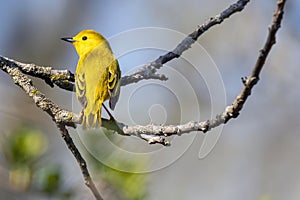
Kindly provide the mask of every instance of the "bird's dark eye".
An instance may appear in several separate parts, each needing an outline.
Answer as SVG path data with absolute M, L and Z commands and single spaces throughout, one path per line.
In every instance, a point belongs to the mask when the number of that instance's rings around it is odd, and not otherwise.
M 87 36 L 83 36 L 82 39 L 83 40 L 87 40 Z

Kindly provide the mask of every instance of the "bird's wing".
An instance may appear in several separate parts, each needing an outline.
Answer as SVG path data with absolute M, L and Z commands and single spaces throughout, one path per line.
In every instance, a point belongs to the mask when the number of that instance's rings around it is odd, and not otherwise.
M 85 78 L 85 73 L 76 73 L 75 77 L 75 81 L 76 93 L 78 99 L 82 106 L 85 107 L 87 103 L 86 97 L 85 94 L 86 83 Z
M 118 62 L 119 61 L 115 60 L 114 61 L 110 66 L 108 72 L 108 87 L 110 95 L 109 104 L 110 108 L 113 110 L 119 98 L 120 90 L 120 83 L 121 73 Z

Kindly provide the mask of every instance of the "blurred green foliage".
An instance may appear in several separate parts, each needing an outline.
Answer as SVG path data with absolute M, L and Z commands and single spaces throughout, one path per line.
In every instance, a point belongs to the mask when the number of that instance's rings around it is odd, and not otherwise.
M 127 140 L 117 135 L 113 134 L 110 132 L 105 130 L 103 133 L 99 133 L 99 131 L 88 131 L 81 134 L 81 139 L 91 155 L 89 162 L 93 166 L 93 170 L 98 174 L 100 178 L 106 182 L 109 186 L 111 190 L 115 193 L 116 199 L 129 200 L 136 200 L 145 199 L 147 195 L 147 174 L 132 173 L 121 171 L 115 169 L 129 169 L 128 171 L 134 172 L 138 172 L 145 168 L 148 163 L 146 158 L 142 159 L 134 159 L 132 158 L 128 159 L 120 155 L 120 157 L 110 156 L 115 154 L 114 150 L 107 145 L 108 141 L 121 148 L 123 144 L 122 142 Z M 99 158 L 95 157 L 99 156 Z
M 271 195 L 265 194 L 261 196 L 256 200 L 272 200 L 272 199 Z
M 4 154 L 7 160 L 12 166 L 21 165 L 32 165 L 44 152 L 47 146 L 47 140 L 44 135 L 40 131 L 36 130 L 26 127 L 21 127 L 16 129 L 9 135 L 9 136 L 3 145 L 3 148 Z
M 61 199 L 69 199 L 72 195 L 71 191 L 62 189 L 62 174 L 60 170 L 59 166 L 50 166 L 52 165 L 42 166 L 38 165 L 38 162 L 46 150 L 48 144 L 48 140 L 42 132 L 38 130 L 25 126 L 21 126 L 12 131 L 2 143 L 2 151 L 4 155 L 9 166 L 9 182 L 11 187 L 18 190 L 25 191 L 33 191 L 41 193 L 47 196 L 55 196 Z
M 60 198 L 61 199 L 69 199 L 73 196 L 74 192 L 71 190 L 64 189 L 64 188 L 62 184 L 63 174 L 60 167 L 58 166 L 53 166 L 49 165 L 51 166 L 45 166 L 39 169 L 35 172 L 35 174 L 33 182 L 33 187 L 37 189 L 39 191 L 44 193 L 49 196 L 55 196 Z
M 1 149 L 8 164 L 9 168 L 9 182 L 11 187 L 18 190 L 36 192 L 43 194 L 46 198 L 49 197 L 61 199 L 71 199 L 75 196 L 75 191 L 67 188 L 63 185 L 63 180 L 64 178 L 62 168 L 57 165 L 43 165 L 39 162 L 45 154 L 48 144 L 48 140 L 42 132 L 27 126 L 21 126 L 10 132 L 2 142 Z M 133 200 L 145 199 L 147 192 L 146 185 L 146 175 L 142 174 L 122 172 L 107 166 L 95 159 L 90 159 L 87 163 L 94 167 L 94 172 L 103 182 L 106 188 L 114 198 L 112 199 Z M 87 134 L 86 138 L 89 142 L 88 144 L 93 146 L 97 149 L 98 153 L 110 154 L 110 150 L 102 147 L 99 143 L 100 141 L 104 141 L 102 137 L 107 137 L 112 141 L 116 143 L 122 143 L 113 134 L 103 134 Z M 123 158 L 113 160 L 114 166 L 120 166 L 133 171 L 138 171 L 145 166 L 147 160 L 127 160 Z M 111 159 L 108 155 L 107 159 Z
M 136 200 L 145 199 L 147 193 L 146 192 L 146 180 L 145 175 L 138 174 L 132 173 L 122 172 L 103 165 L 102 167 L 104 180 L 105 180 L 110 183 L 112 187 L 114 187 L 119 194 L 119 196 L 122 196 L 122 199 L 127 200 Z M 120 162 L 120 164 L 129 166 L 129 164 L 132 168 L 136 168 L 139 169 L 140 167 L 139 168 L 140 163 L 138 162 L 133 162 L 135 163 L 129 162 Z

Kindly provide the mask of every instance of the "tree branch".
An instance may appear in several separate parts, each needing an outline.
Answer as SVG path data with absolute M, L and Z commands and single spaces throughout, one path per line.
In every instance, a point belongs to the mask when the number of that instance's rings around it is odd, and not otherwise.
M 52 119 L 56 124 L 61 133 L 61 134 L 69 149 L 72 153 L 76 159 L 80 167 L 86 184 L 90 189 L 94 195 L 97 200 L 103 200 L 96 188 L 91 178 L 85 161 L 81 155 L 79 151 L 73 142 L 73 141 L 66 128 L 66 126 L 70 126 L 74 128 L 76 127 L 75 120 L 76 122 L 76 115 L 71 112 L 62 109 L 55 104 L 36 88 L 33 86 L 32 81 L 27 75 L 23 74 L 21 70 L 17 67 L 14 66 L 17 65 L 26 66 L 24 64 L 17 62 L 19 64 L 14 64 L 14 61 L 10 59 L 11 60 L 0 58 L 0 66 L 2 70 L 9 74 L 15 83 L 15 84 L 19 86 L 24 90 L 27 95 L 31 97 L 37 106 L 50 115 Z
M 16 61 L 2 56 L 0 56 L 0 62 L 12 68 L 17 68 L 23 73 L 32 76 L 37 77 L 43 80 L 49 85 L 53 88 L 54 84 L 63 89 L 70 91 L 74 91 L 74 86 L 73 82 L 75 81 L 74 76 L 70 71 L 66 70 L 60 70 L 54 69 L 51 67 L 46 67 L 40 66 L 33 64 L 27 64 Z
M 4 57 L 0 57 L 0 66 L 2 70 L 9 74 L 11 78 L 12 78 L 16 85 L 20 86 L 25 92 L 27 95 L 31 97 L 37 106 L 50 115 L 54 122 L 59 123 L 63 123 L 67 125 L 75 128 L 76 127 L 74 122 L 74 114 L 66 110 L 62 109 L 58 106 L 55 104 L 42 93 L 35 87 L 33 86 L 32 81 L 29 77 L 24 74 L 17 68 L 11 65 L 15 62 L 11 60 L 8 60 L 2 58 Z
M 78 164 L 79 165 L 83 175 L 85 184 L 88 188 L 89 187 L 92 192 L 97 200 L 103 200 L 103 199 L 97 189 L 88 171 L 86 162 L 82 156 L 81 155 L 74 143 L 67 129 L 66 130 L 66 126 L 60 123 L 57 123 L 57 126 L 60 131 L 65 142 L 69 149 L 72 153 L 76 159 Z
M 235 13 L 242 11 L 247 4 L 251 0 L 238 0 L 237 2 L 231 5 L 221 13 L 215 16 L 208 19 L 205 23 L 200 26 L 198 26 L 196 30 L 191 33 L 185 38 L 171 51 L 159 57 L 155 60 L 145 65 L 138 69 L 133 74 L 122 77 L 121 84 L 122 86 L 138 82 L 142 80 L 149 79 L 153 79 L 168 80 L 164 75 L 159 75 L 155 72 L 162 67 L 166 63 L 172 60 L 181 56 L 183 52 L 189 49 L 193 43 L 195 43 L 200 36 L 209 29 L 214 26 L 223 22 L 227 18 L 228 18 Z

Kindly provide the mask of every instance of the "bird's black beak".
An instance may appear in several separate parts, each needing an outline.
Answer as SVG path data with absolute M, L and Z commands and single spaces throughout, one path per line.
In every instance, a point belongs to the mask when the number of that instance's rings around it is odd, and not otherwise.
M 76 41 L 77 40 L 75 40 L 71 37 L 63 37 L 65 38 L 61 38 L 61 40 L 72 43 Z

